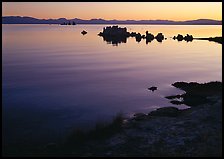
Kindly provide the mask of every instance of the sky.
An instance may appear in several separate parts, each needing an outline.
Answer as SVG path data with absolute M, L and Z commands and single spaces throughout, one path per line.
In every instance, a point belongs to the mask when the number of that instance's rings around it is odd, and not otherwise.
M 222 20 L 222 2 L 2 2 L 2 16 L 30 16 L 35 18 L 46 19 L 51 19 L 64 18 L 71 19 L 75 18 L 86 19 L 100 18 L 108 20 L 114 20 L 112 19 L 123 20 L 172 20 L 179 21 L 201 19 L 207 19 Z

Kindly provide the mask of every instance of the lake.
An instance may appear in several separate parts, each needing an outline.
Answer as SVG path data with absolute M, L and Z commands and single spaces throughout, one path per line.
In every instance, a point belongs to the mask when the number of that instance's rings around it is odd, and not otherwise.
M 3 144 L 5 147 L 25 145 L 34 145 L 41 146 L 51 142 L 62 141 L 66 135 L 70 133 L 74 128 L 90 128 L 94 126 L 96 122 L 105 121 L 111 121 L 116 114 L 121 113 L 128 117 L 139 112 L 147 113 L 160 107 L 169 106 L 174 106 L 184 110 L 189 106 L 181 105 L 172 105 L 165 96 L 181 93 L 183 92 L 171 86 L 175 81 L 198 82 L 222 81 L 222 45 L 214 42 L 210 42 L 206 40 L 194 40 L 190 42 L 183 41 L 179 42 L 171 38 L 179 33 L 184 35 L 191 34 L 195 37 L 209 37 L 222 36 L 222 26 L 185 25 L 118 25 L 121 27 L 126 27 L 129 32 L 139 32 L 143 35 L 147 30 L 155 35 L 161 31 L 167 39 L 161 43 L 154 40 L 150 43 L 146 44 L 145 40 L 138 42 L 133 38 L 128 38 L 126 43 L 121 43 L 117 45 L 113 45 L 103 40 L 103 38 L 97 35 L 104 27 L 110 25 L 78 25 L 72 26 L 50 25 L 12 25 L 2 24 L 2 94 Z M 147 89 L 152 86 L 157 86 L 158 90 L 152 92 Z M 85 35 L 80 34 L 83 29 L 89 32 Z

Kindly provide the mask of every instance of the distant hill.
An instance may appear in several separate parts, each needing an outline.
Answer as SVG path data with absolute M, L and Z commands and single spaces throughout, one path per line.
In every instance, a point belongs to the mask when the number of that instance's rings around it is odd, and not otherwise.
M 27 17 L 13 16 L 5 16 L 7 17 L 2 17 L 2 24 L 60 24 L 64 22 L 68 22 L 68 20 L 64 18 L 54 19 L 39 19 L 31 17 Z
M 151 24 L 170 25 L 222 25 L 222 21 L 207 19 L 201 19 L 184 21 L 180 21 L 162 20 L 113 20 L 95 19 L 85 20 L 76 18 L 72 19 L 61 18 L 57 19 L 39 19 L 31 17 L 11 16 L 4 16 L 6 17 L 2 17 L 2 24 L 61 24 L 65 22 L 66 23 L 70 21 L 70 22 L 74 22 L 77 24 Z

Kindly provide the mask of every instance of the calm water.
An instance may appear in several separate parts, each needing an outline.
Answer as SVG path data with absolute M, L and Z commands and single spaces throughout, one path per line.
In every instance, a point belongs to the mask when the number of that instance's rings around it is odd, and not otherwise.
M 74 128 L 81 127 L 91 127 L 98 121 L 110 121 L 117 113 L 122 112 L 127 116 L 130 116 L 137 112 L 143 112 L 147 113 L 159 107 L 168 106 L 172 106 L 164 96 L 183 92 L 170 85 L 176 81 L 194 81 L 199 82 L 218 81 L 222 81 L 222 45 L 214 42 L 195 40 L 191 42 L 179 42 L 170 38 L 179 33 L 186 35 L 187 33 L 191 34 L 195 37 L 213 37 L 222 35 L 222 26 L 201 26 L 131 25 L 126 25 L 129 32 L 136 31 L 144 34 L 147 30 L 155 35 L 159 32 L 163 33 L 167 39 L 160 43 L 155 40 L 148 44 L 143 40 L 137 44 L 134 38 L 128 38 L 127 42 L 114 46 L 105 42 L 102 38 L 96 35 L 107 25 L 82 25 L 70 26 L 48 25 L 2 25 L 2 42 L 3 48 L 2 58 L 3 66 L 2 70 L 3 86 L 3 139 L 5 145 L 25 143 L 26 144 L 45 144 L 62 138 Z M 158 90 L 152 93 L 146 89 L 152 85 L 157 86 Z M 85 29 L 88 33 L 83 36 L 80 32 Z M 188 108 L 184 106 L 175 106 L 181 109 Z

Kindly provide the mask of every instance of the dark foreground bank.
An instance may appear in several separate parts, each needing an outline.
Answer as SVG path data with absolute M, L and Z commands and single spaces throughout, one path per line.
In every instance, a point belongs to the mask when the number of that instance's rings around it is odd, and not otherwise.
M 201 84 L 193 82 L 189 83 L 183 82 L 177 82 L 172 85 L 185 91 L 185 93 L 178 95 L 174 95 L 166 97 L 172 101 L 176 99 L 180 102 L 190 106 L 190 109 L 182 110 L 172 107 L 161 108 L 147 114 L 140 113 L 136 113 L 133 118 L 123 120 L 122 115 L 118 115 L 110 125 L 98 124 L 95 129 L 85 132 L 78 130 L 71 134 L 64 143 L 58 144 L 53 143 L 49 144 L 35 152 L 25 155 L 26 156 L 93 156 L 104 156 L 108 157 L 123 156 L 127 157 L 131 156 L 142 157 L 180 156 L 193 157 L 201 156 L 212 157 L 222 156 L 222 82 L 212 82 Z

